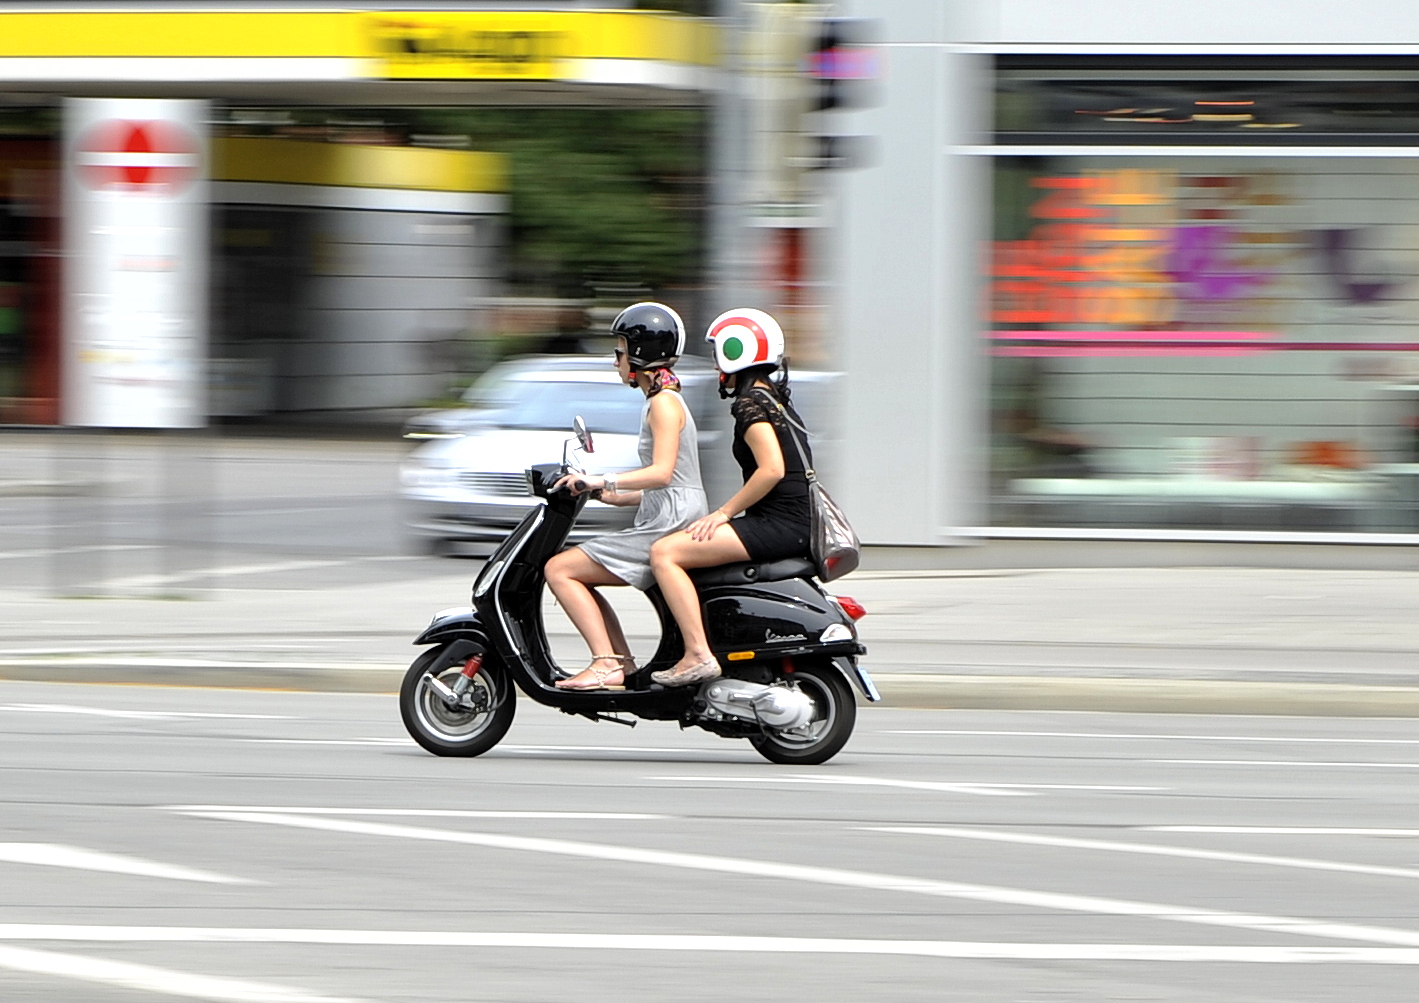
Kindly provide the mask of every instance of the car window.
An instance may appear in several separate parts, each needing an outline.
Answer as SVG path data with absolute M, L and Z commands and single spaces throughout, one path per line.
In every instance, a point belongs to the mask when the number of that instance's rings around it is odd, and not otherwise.
M 570 430 L 574 416 L 581 415 L 592 432 L 637 435 L 645 397 L 620 384 L 564 381 L 517 381 L 511 384 L 514 393 L 497 421 L 501 426 L 518 429 Z
M 509 404 L 518 386 L 508 378 L 516 372 L 519 367 L 505 363 L 501 363 L 492 367 L 465 390 L 462 396 L 463 403 L 476 408 L 500 408 Z

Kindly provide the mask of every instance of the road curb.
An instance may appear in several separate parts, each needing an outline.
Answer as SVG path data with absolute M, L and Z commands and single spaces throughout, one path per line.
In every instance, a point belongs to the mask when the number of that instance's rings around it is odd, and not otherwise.
M 886 674 L 874 675 L 887 706 L 948 709 L 1042 710 L 1261 715 L 1419 717 L 1419 687 L 1360 686 L 1343 684 L 1100 677 L 973 676 L 934 674 Z
M 117 482 L 108 482 L 96 480 L 34 480 L 0 480 L 0 497 L 32 497 L 85 496 L 99 494 L 103 488 Z
M 1067 677 L 956 675 L 932 673 L 874 673 L 885 706 L 925 709 L 1047 710 L 1258 715 L 1419 717 L 1419 687 L 1366 686 L 1328 683 L 1263 682 L 1109 677 Z M 76 658 L 0 659 L 0 680 L 378 694 L 397 693 L 406 667 L 328 663 L 280 662 L 257 663 L 153 658 L 87 656 Z

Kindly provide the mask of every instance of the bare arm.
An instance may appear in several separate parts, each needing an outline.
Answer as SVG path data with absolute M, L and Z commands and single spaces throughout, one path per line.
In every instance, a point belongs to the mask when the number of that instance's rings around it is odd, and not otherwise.
M 641 490 L 667 486 L 671 481 L 678 456 L 680 435 L 685 423 L 685 413 L 682 405 L 671 402 L 666 395 L 675 391 L 664 391 L 651 398 L 647 420 L 652 433 L 653 445 L 653 456 L 651 465 L 615 475 L 616 492 L 604 492 L 605 477 L 597 475 L 579 475 L 574 478 L 586 486 L 581 490 L 603 490 L 602 500 L 614 505 L 630 505 L 639 503 Z M 628 499 L 633 492 L 635 496 L 634 502 Z M 579 493 L 573 484 L 574 493 Z
M 755 457 L 757 468 L 740 490 L 718 509 L 686 528 L 693 538 L 701 541 L 710 539 L 717 528 L 727 522 L 736 514 L 745 510 L 763 498 L 785 475 L 784 459 L 777 435 L 769 421 L 760 421 L 749 425 L 744 434 L 744 440 Z

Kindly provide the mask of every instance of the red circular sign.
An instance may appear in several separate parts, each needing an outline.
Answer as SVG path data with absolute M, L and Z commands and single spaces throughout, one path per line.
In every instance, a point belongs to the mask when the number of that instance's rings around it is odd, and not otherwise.
M 95 190 L 137 192 L 165 196 L 177 195 L 192 179 L 201 167 L 200 147 L 196 138 L 184 127 L 174 122 L 161 120 L 135 121 L 114 119 L 97 124 L 84 135 L 76 150 L 75 161 L 78 174 L 85 185 Z

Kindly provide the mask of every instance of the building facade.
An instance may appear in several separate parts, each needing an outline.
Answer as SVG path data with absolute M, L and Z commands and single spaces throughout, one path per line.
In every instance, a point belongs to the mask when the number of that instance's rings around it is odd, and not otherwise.
M 504 273 L 507 172 L 500 158 L 381 128 L 377 111 L 458 106 L 624 107 L 702 105 L 714 88 L 719 36 L 705 19 L 550 0 L 540 5 L 486 3 L 136 6 L 0 4 L 0 424 L 179 427 L 270 411 L 384 416 L 442 395 L 463 361 L 457 350 Z
M 839 116 L 843 132 L 870 137 L 871 161 L 833 179 L 838 217 L 831 242 L 839 353 L 846 373 L 842 491 L 865 539 L 882 544 L 933 545 L 993 538 L 1419 542 L 1419 66 L 1419 8 L 1399 2 L 1223 3 L 876 0 L 846 4 L 844 12 L 876 22 L 880 103 Z

